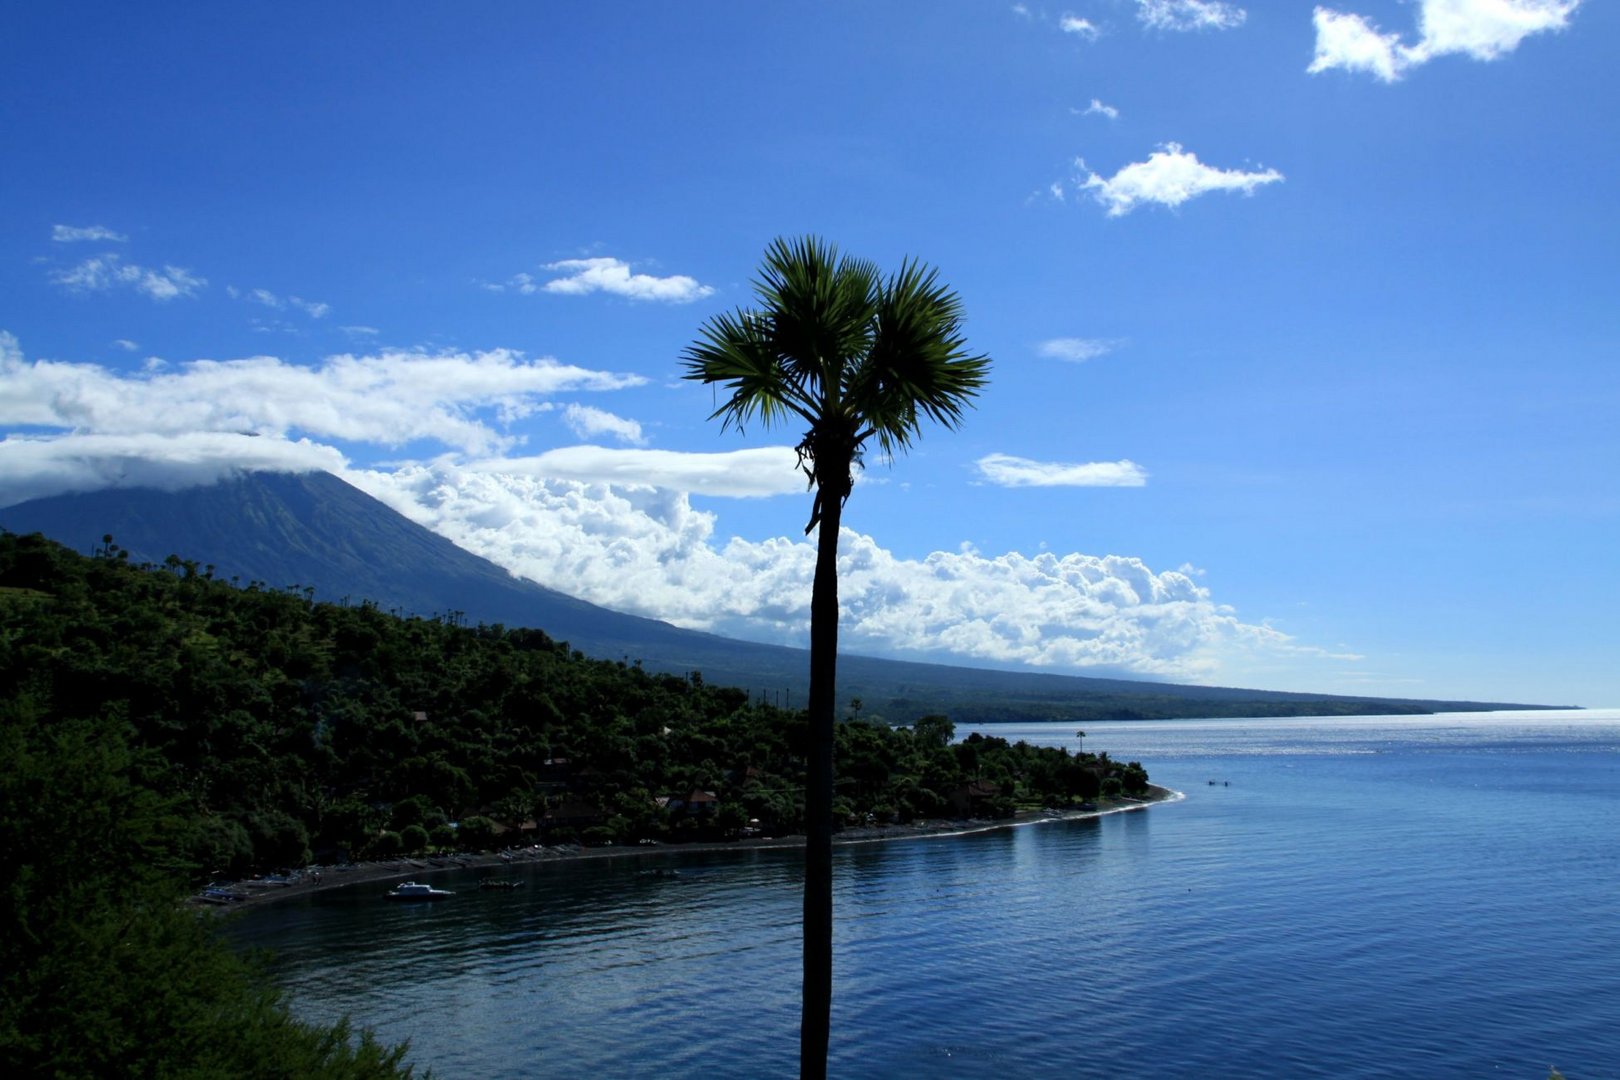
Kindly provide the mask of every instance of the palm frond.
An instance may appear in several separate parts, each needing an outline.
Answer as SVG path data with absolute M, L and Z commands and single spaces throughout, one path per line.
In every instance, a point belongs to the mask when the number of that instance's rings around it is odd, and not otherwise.
M 724 427 L 745 425 L 756 418 L 767 429 L 794 416 L 812 423 L 817 402 L 804 391 L 802 375 L 785 367 L 771 345 L 768 322 L 755 313 L 741 311 L 716 315 L 701 327 L 699 340 L 683 351 L 684 378 L 709 384 L 725 384 L 731 395 L 709 417 L 722 418 Z
M 863 442 L 874 436 L 887 455 L 909 447 L 925 418 L 953 429 L 987 381 L 990 359 L 966 350 L 959 297 L 938 281 L 937 271 L 910 259 L 885 281 L 874 263 L 841 255 L 836 246 L 814 237 L 780 238 L 769 244 L 753 285 L 758 308 L 715 316 L 701 327 L 699 340 L 684 352 L 685 378 L 725 386 L 731 393 L 710 417 L 740 427 L 756 419 L 767 427 L 797 417 L 807 425 L 800 461 L 815 482 L 814 446 L 841 446 L 838 456 L 858 455 Z
M 937 272 L 910 259 L 886 282 L 876 319 L 872 347 L 852 375 L 848 395 L 885 451 L 908 448 L 924 417 L 950 429 L 959 426 L 965 410 L 988 380 L 989 357 L 968 353 L 961 326 L 962 312 L 959 297 L 937 281 Z

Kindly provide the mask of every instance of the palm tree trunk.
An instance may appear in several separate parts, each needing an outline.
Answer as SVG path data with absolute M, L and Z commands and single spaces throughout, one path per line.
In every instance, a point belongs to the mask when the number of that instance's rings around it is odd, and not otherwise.
M 819 491 L 822 501 L 811 609 L 808 754 L 805 796 L 806 831 L 800 1074 L 801 1080 L 822 1080 L 826 1077 L 832 989 L 833 904 L 832 899 L 832 815 L 837 646 L 839 609 L 836 559 L 843 502 L 846 492 L 829 483 Z M 826 471 L 835 476 L 848 475 L 835 467 Z

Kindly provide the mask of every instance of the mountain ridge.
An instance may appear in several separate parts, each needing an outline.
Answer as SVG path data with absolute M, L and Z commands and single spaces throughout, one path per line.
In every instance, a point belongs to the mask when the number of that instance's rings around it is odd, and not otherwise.
M 273 588 L 312 588 L 317 600 L 370 603 L 404 614 L 536 628 L 592 657 L 641 663 L 653 670 L 701 673 L 706 680 L 803 701 L 808 660 L 802 649 L 730 639 L 604 608 L 523 579 L 429 531 L 330 473 L 242 472 L 207 486 L 179 489 L 119 488 L 46 497 L 0 509 L 0 527 L 19 533 L 37 532 L 88 553 L 108 534 L 138 562 L 163 563 L 171 554 L 213 569 L 216 576 Z M 839 654 L 841 699 L 861 699 L 871 715 L 906 723 L 927 712 L 947 712 L 962 722 L 1155 718 L 1209 716 L 1405 713 L 1544 707 L 1530 704 L 1309 694 L 1002 670 Z

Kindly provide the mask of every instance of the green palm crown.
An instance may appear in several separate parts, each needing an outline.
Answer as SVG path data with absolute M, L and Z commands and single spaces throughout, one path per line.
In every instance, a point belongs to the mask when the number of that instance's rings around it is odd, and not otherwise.
M 807 426 L 798 450 L 800 464 L 818 494 L 807 533 L 819 522 L 825 494 L 846 500 L 852 484 L 851 468 L 871 438 L 887 456 L 908 448 L 925 418 L 954 429 L 960 423 L 964 409 L 987 381 L 990 359 L 965 349 L 960 298 L 937 281 L 937 271 L 911 259 L 885 280 L 871 262 L 840 255 L 836 247 L 812 236 L 791 240 L 779 238 L 768 247 L 754 289 L 759 307 L 715 315 L 700 328 L 698 341 L 684 352 L 685 378 L 726 387 L 731 394 L 711 415 L 739 428 L 756 419 L 766 427 L 799 419 Z

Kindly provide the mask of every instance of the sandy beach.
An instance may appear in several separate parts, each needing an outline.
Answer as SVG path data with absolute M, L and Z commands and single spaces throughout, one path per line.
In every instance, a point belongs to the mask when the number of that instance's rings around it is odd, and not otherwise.
M 447 870 L 482 869 L 497 877 L 510 867 L 534 863 L 683 854 L 687 853 L 803 847 L 802 834 L 721 842 L 667 843 L 589 847 L 573 844 L 514 847 L 493 852 L 404 857 L 332 866 L 314 865 L 289 874 L 215 883 L 192 898 L 195 904 L 224 914 L 322 891 L 424 878 Z M 1099 800 L 1093 809 L 1059 809 L 1023 812 L 1010 819 L 925 820 L 907 824 L 848 828 L 834 835 L 836 845 L 954 836 L 1139 810 L 1157 803 L 1181 798 L 1180 793 L 1150 784 L 1148 796 L 1137 799 L 1123 797 Z M 216 890 L 236 898 L 208 900 L 206 892 Z

